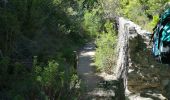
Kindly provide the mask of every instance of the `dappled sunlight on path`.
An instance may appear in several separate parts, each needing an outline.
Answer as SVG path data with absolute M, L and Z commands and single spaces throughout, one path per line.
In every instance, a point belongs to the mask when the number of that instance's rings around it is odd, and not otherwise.
M 109 82 L 110 81 L 114 79 L 113 75 L 108 75 L 105 73 L 97 73 L 95 70 L 94 64 L 95 46 L 93 43 L 89 43 L 84 46 L 84 48 L 80 51 L 79 55 L 78 66 L 77 71 L 79 76 L 82 81 L 85 88 L 81 97 L 80 96 L 80 100 L 111 100 L 113 99 L 115 95 L 114 91 L 113 91 L 115 87 L 108 87 L 113 85 L 108 85 Z M 107 80 L 108 82 L 106 82 Z

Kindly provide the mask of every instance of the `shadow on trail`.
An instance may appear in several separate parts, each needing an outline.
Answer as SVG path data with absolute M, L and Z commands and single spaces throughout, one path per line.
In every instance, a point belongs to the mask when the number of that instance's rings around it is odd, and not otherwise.
M 95 49 L 95 44 L 91 43 L 88 43 L 80 50 L 79 55 L 77 72 L 79 77 L 80 77 L 82 83 L 81 88 L 83 88 L 84 89 L 81 95 L 80 96 L 79 100 L 92 100 L 90 99 L 99 100 L 125 100 L 123 99 L 116 99 L 116 98 L 120 93 L 121 92 L 119 88 L 120 84 L 120 82 L 116 80 L 115 79 L 114 75 L 109 75 L 105 73 L 97 73 L 95 69 L 94 61 Z

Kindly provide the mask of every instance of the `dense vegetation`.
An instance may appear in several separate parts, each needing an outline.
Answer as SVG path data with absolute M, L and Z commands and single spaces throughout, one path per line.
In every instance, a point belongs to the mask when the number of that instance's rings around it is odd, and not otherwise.
M 157 23 L 159 19 L 159 15 L 170 6 L 169 0 L 106 0 L 108 1 L 104 2 L 102 7 L 104 10 L 105 15 L 104 17 L 112 20 L 116 18 L 114 17 L 121 16 L 122 16 L 127 18 L 140 25 L 144 28 L 152 32 L 152 30 L 155 26 Z M 114 67 L 115 65 L 115 61 L 114 63 L 115 56 L 114 51 L 115 53 L 116 37 L 116 33 L 113 29 L 117 27 L 111 27 L 109 26 L 114 26 L 114 21 L 112 21 L 112 23 L 105 22 L 105 24 L 103 24 L 103 32 L 100 32 L 98 35 L 99 38 L 96 39 L 96 44 L 98 48 L 96 50 L 96 57 L 95 62 L 97 66 L 98 69 L 101 70 L 108 72 L 108 73 L 113 72 Z
M 74 88 L 78 79 L 75 68 L 75 55 L 73 52 L 89 40 L 96 39 L 96 52 L 95 62 L 99 70 L 111 73 L 114 66 L 114 56 L 116 41 L 116 34 L 113 20 L 118 15 L 123 15 L 146 27 L 153 27 L 156 23 L 158 19 L 158 16 L 163 9 L 163 5 L 169 0 L 97 0 L 0 0 L 0 71 L 0 98 L 4 100 L 48 100 L 61 99 L 66 100 L 67 98 L 72 99 L 79 96 L 79 92 Z
M 161 11 L 165 10 L 167 5 L 170 5 L 166 2 L 169 2 L 169 0 L 121 0 L 119 3 L 119 10 L 118 14 L 121 15 L 125 16 L 135 22 L 141 25 L 145 28 L 149 30 L 153 30 L 151 29 L 156 25 L 159 18 L 159 15 L 163 12 Z
M 107 2 L 104 2 L 102 7 L 104 10 L 105 19 L 106 18 L 108 18 L 112 20 L 116 17 L 118 16 L 122 16 L 127 18 L 142 26 L 144 28 L 150 31 L 153 29 L 153 28 L 157 23 L 159 19 L 159 15 L 164 11 L 169 4 L 167 2 L 170 0 L 107 0 Z M 109 27 L 109 24 L 113 24 L 110 26 L 114 26 L 114 21 L 111 22 L 113 23 L 107 23 L 103 24 L 104 31 L 99 33 L 99 35 L 96 41 L 96 44 L 98 48 L 96 50 L 96 57 L 95 62 L 97 66 L 98 69 L 101 70 L 108 72 L 108 73 L 113 72 L 113 71 L 115 64 L 114 60 L 115 54 L 114 55 L 115 50 L 116 40 L 116 33 L 114 30 L 115 27 Z
M 48 99 L 52 100 L 61 99 L 65 100 L 69 98 L 70 99 L 75 99 L 79 96 L 79 92 L 75 88 L 78 78 L 76 74 L 75 65 L 75 55 L 73 52 L 81 46 L 88 40 L 95 39 L 95 37 L 102 37 L 101 40 L 105 37 L 109 37 L 105 40 L 112 42 L 115 37 L 112 37 L 112 25 L 110 21 L 106 21 L 106 17 L 104 11 L 104 5 L 103 1 L 91 0 L 77 0 L 79 1 L 71 0 L 1 0 L 0 3 L 0 64 L 0 98 L 4 100 L 48 100 Z M 97 43 L 99 47 L 101 43 Z
M 81 46 L 94 30 L 90 28 L 92 25 L 95 26 L 95 23 L 90 22 L 91 18 L 90 12 L 93 8 L 95 1 L 93 2 L 86 0 L 81 0 L 77 1 L 71 0 L 1 0 L 0 3 L 0 62 L 0 98 L 6 100 L 33 100 L 37 99 L 41 100 L 46 99 L 65 99 L 70 97 L 74 97 L 75 92 L 74 92 L 74 82 L 78 79 L 75 73 L 74 64 L 75 55 L 74 55 L 73 51 L 77 49 Z

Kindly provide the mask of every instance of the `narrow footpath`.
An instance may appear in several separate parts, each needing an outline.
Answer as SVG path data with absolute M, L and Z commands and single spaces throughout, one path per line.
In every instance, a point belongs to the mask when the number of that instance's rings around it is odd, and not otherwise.
M 115 96 L 115 94 L 114 89 L 117 88 L 112 85 L 114 77 L 113 75 L 109 75 L 104 73 L 97 73 L 95 70 L 94 64 L 95 46 L 93 43 L 87 43 L 84 47 L 79 53 L 78 66 L 77 71 L 80 78 L 83 84 L 84 89 L 82 95 L 79 99 L 82 100 L 113 100 Z

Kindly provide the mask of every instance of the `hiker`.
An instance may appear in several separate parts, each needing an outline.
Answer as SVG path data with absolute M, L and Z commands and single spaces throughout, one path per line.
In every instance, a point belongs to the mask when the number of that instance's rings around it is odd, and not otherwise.
M 153 34 L 152 39 L 153 37 L 153 43 L 152 52 L 153 54 L 156 59 L 157 60 L 162 63 L 169 64 L 170 64 L 170 3 L 167 3 L 164 8 L 165 8 L 163 13 L 159 16 L 159 20 L 157 24 L 153 30 Z

